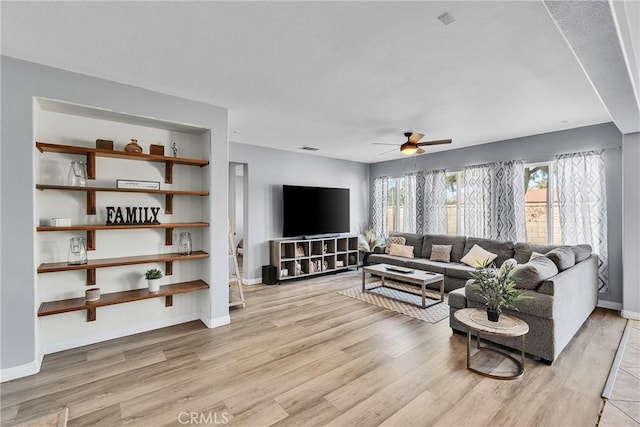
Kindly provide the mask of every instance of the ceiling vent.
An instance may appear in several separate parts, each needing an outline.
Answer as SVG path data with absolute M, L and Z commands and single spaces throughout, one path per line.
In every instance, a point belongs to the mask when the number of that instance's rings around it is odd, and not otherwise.
M 454 22 L 455 22 L 455 18 L 450 15 L 450 14 L 446 12 L 436 18 L 439 20 L 445 25 L 448 25 Z
M 320 149 L 318 148 L 306 146 L 304 146 L 299 148 L 302 150 L 311 151 L 317 151 Z

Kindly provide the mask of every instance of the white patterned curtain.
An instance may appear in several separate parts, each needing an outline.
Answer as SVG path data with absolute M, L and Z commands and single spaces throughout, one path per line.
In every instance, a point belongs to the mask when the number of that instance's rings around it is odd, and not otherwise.
M 418 224 L 417 231 L 420 233 L 443 234 L 447 234 L 448 228 L 446 186 L 446 174 L 445 170 L 424 171 L 420 177 L 418 186 L 424 188 L 418 188 L 419 199 L 423 200 L 417 204 L 422 206 L 422 212 L 418 214 Z
M 556 183 L 558 194 L 560 227 L 562 244 L 590 244 L 599 259 L 598 271 L 599 277 L 599 292 L 608 293 L 608 258 L 607 235 L 607 217 L 605 167 L 601 151 L 591 151 L 557 156 L 556 163 Z
M 466 167 L 464 171 L 465 182 L 464 185 L 464 193 L 465 197 L 464 204 L 464 226 L 465 234 L 471 237 L 488 238 L 492 237 L 491 205 L 492 197 L 492 192 L 491 177 L 492 173 L 490 165 L 486 164 Z
M 524 174 L 524 162 L 520 161 L 507 161 L 505 162 L 498 162 L 493 165 L 493 178 L 494 199 L 490 211 L 492 218 L 492 229 L 491 238 L 508 241 L 526 241 L 525 191 Z
M 416 233 L 417 203 L 418 196 L 417 191 L 417 173 L 412 173 L 410 174 L 405 174 L 404 179 L 404 198 L 403 221 L 403 230 L 401 231 Z
M 374 179 L 372 201 L 372 219 L 371 217 L 372 228 L 376 235 L 382 237 L 386 237 L 387 223 L 387 201 L 388 181 L 388 177 L 379 177 Z

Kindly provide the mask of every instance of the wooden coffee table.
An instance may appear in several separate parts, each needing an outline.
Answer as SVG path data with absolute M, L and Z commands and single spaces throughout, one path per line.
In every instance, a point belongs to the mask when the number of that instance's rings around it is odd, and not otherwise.
M 395 266 L 384 264 L 375 264 L 377 265 L 363 267 L 362 272 L 362 291 L 367 292 L 365 285 L 365 277 L 366 273 L 381 277 L 381 286 L 385 286 L 385 279 L 390 279 L 413 284 L 420 285 L 422 298 L 421 305 L 414 304 L 422 308 L 426 308 L 440 303 L 444 301 L 444 277 L 442 274 L 429 272 L 421 270 L 417 270 L 411 269 L 411 271 L 406 273 L 398 271 L 394 271 Z M 440 300 L 432 304 L 426 305 L 426 285 L 440 282 Z M 390 286 L 386 286 L 406 293 L 406 290 L 397 288 Z
M 467 369 L 485 376 L 496 379 L 513 379 L 521 377 L 524 373 L 525 357 L 525 335 L 529 332 L 529 327 L 527 323 L 520 319 L 512 316 L 501 314 L 498 322 L 489 321 L 487 318 L 486 310 L 477 308 L 468 308 L 459 310 L 454 313 L 454 317 L 460 322 L 467 327 Z M 471 366 L 471 337 L 472 331 L 475 332 L 477 339 L 477 348 L 481 351 L 491 351 L 511 360 L 517 365 L 517 371 L 512 375 L 496 375 Z M 521 356 L 519 361 L 508 353 L 495 348 L 481 346 L 480 333 L 501 337 L 521 337 Z

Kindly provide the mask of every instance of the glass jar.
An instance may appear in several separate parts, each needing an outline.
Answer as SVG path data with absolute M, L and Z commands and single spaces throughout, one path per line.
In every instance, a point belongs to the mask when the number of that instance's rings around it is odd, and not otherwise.
M 86 165 L 86 161 L 72 160 L 68 176 L 68 186 L 77 186 L 82 187 L 86 186 L 87 176 Z
M 86 239 L 83 237 L 71 237 L 68 254 L 68 265 L 80 265 L 85 264 L 88 262 L 86 246 Z
M 192 243 L 191 236 L 190 232 L 181 232 L 179 236 L 179 244 L 178 253 L 181 255 L 190 255 L 192 251 Z

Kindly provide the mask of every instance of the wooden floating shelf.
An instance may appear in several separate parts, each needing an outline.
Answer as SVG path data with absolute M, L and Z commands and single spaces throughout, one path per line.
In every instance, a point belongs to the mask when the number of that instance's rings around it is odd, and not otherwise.
M 210 257 L 208 253 L 203 251 L 196 251 L 188 255 L 183 255 L 176 253 L 172 253 L 148 255 L 90 260 L 86 264 L 76 265 L 69 265 L 65 262 L 53 263 L 44 263 L 39 266 L 37 270 L 38 273 L 46 273 L 63 271 L 82 270 L 90 270 L 98 268 L 131 265 L 158 262 L 186 261 Z M 167 271 L 166 275 L 170 275 Z
M 36 184 L 36 189 L 41 190 L 56 190 L 79 191 L 85 191 L 87 196 L 86 207 L 88 215 L 96 214 L 96 192 L 112 192 L 135 193 L 161 194 L 165 195 L 165 214 L 171 214 L 173 206 L 173 195 L 203 196 L 208 196 L 210 192 L 206 191 L 174 190 L 162 190 L 140 189 L 117 188 L 107 187 L 86 187 L 70 186 L 54 185 Z
M 195 291 L 209 288 L 208 284 L 200 279 L 194 281 L 184 282 L 161 286 L 159 292 L 150 293 L 147 288 L 103 294 L 98 301 L 90 302 L 86 302 L 84 297 L 47 302 L 42 303 L 38 311 L 38 316 L 44 316 L 82 310 L 87 310 L 87 322 L 96 320 L 96 308 L 99 307 L 119 304 L 141 300 L 160 297 L 165 297 L 165 307 L 173 306 L 173 295 Z
M 208 227 L 210 223 L 204 222 L 186 222 L 182 223 L 147 224 L 123 225 L 86 224 L 67 226 L 38 226 L 35 231 L 42 232 L 69 231 L 87 231 L 87 250 L 95 250 L 96 246 L 96 242 L 95 231 L 99 230 L 146 229 L 165 229 L 165 245 L 173 245 L 173 236 L 172 231 L 176 228 L 193 228 Z
M 88 179 L 95 179 L 95 157 L 104 157 L 153 162 L 158 162 L 165 163 L 165 183 L 172 183 L 173 167 L 174 164 L 203 167 L 209 164 L 209 160 L 178 157 L 173 157 L 140 153 L 129 153 L 122 151 L 111 150 L 46 143 L 42 142 L 36 142 L 36 148 L 41 152 L 52 152 L 82 155 L 86 155 L 87 165 L 87 171 Z

